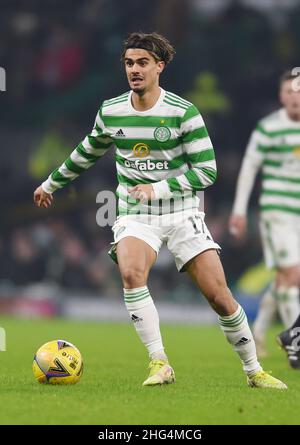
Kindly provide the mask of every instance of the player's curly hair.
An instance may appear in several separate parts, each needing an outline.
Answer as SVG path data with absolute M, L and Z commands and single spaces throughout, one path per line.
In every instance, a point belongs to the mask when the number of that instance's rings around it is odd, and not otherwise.
M 163 61 L 166 65 L 171 62 L 175 53 L 175 49 L 170 43 L 167 38 L 155 32 L 147 34 L 140 32 L 136 32 L 130 34 L 124 42 L 123 51 L 121 56 L 121 60 L 124 61 L 125 54 L 127 49 L 138 48 L 143 49 L 147 51 L 152 54 L 156 61 Z

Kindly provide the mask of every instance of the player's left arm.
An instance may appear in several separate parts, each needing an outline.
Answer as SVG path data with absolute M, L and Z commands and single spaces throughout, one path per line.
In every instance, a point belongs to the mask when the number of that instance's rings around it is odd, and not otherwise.
M 189 170 L 183 174 L 160 181 L 152 184 L 155 197 L 157 199 L 161 198 L 168 199 L 173 195 L 173 192 L 184 192 L 189 191 L 202 190 L 211 185 L 215 182 L 217 176 L 217 172 L 214 149 L 201 115 L 195 106 L 191 105 L 187 110 L 182 118 L 182 121 L 180 129 L 185 153 L 187 157 L 187 161 L 190 166 Z

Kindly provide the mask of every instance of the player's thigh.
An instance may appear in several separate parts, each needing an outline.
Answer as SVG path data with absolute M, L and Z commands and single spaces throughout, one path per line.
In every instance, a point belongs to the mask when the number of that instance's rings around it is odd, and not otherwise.
M 122 275 L 126 269 L 127 274 L 141 273 L 142 270 L 148 271 L 154 263 L 162 243 L 161 234 L 161 228 L 154 224 L 149 224 L 149 222 L 146 215 L 137 215 L 133 216 L 129 215 L 120 217 L 117 219 L 112 229 L 114 234 L 114 244 L 113 248 L 116 252 L 117 256 L 117 261 L 119 265 Z
M 263 250 L 266 264 L 269 268 L 274 267 L 277 269 L 288 269 L 300 264 L 300 248 L 299 250 L 300 240 L 298 227 L 283 218 L 272 218 L 262 218 L 260 222 L 260 227 Z
M 189 261 L 186 265 L 186 271 L 200 290 L 209 300 L 214 299 L 219 296 L 225 295 L 229 292 L 228 289 L 222 264 L 220 260 L 218 252 L 214 248 L 201 253 Z
M 133 236 L 127 236 L 119 240 L 116 247 L 118 262 L 121 274 L 129 270 L 136 271 L 144 271 L 147 276 L 149 272 L 156 260 L 157 254 L 155 250 L 148 244 L 144 241 L 140 239 Z

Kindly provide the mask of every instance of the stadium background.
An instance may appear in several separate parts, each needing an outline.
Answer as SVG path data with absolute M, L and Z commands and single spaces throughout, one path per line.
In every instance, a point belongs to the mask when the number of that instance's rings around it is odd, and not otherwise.
M 242 243 L 237 243 L 228 234 L 227 223 L 234 195 L 234 190 L 241 159 L 250 133 L 257 120 L 278 107 L 277 94 L 279 76 L 286 69 L 299 66 L 300 0 L 163 0 L 142 1 L 135 0 L 45 1 L 29 0 L 23 4 L 16 0 L 1 0 L 0 29 L 0 65 L 6 70 L 6 91 L 1 92 L 0 123 L 1 130 L 0 171 L 1 228 L 0 243 L 0 312 L 28 317 L 48 317 L 56 314 L 87 319 L 128 320 L 122 300 L 121 283 L 116 267 L 106 255 L 112 238 L 110 227 L 101 228 L 96 225 L 96 194 L 102 190 L 114 190 L 116 186 L 115 169 L 112 151 L 68 187 L 56 193 L 53 207 L 47 210 L 35 209 L 32 199 L 33 191 L 55 166 L 60 164 L 91 128 L 100 102 L 128 89 L 120 58 L 122 42 L 129 32 L 140 30 L 147 32 L 155 30 L 167 36 L 175 46 L 177 53 L 174 60 L 160 78 L 163 87 L 195 103 L 203 115 L 215 148 L 219 174 L 217 182 L 205 192 L 206 221 L 215 239 L 222 247 L 222 259 L 229 283 L 245 303 L 248 314 L 253 319 L 257 306 L 257 298 L 245 298 L 250 294 L 257 297 L 270 278 L 259 265 L 238 285 L 242 274 L 261 262 L 262 256 L 257 223 L 257 185 L 251 201 L 248 238 Z M 162 321 L 213 321 L 215 316 L 185 275 L 177 273 L 172 257 L 163 249 L 150 277 L 150 289 L 159 305 Z

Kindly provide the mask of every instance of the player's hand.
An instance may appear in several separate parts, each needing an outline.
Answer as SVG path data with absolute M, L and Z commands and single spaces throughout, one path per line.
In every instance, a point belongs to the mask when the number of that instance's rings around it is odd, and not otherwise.
M 34 192 L 33 198 L 35 203 L 37 207 L 47 208 L 52 205 L 53 200 L 53 195 L 46 192 L 42 189 L 42 186 L 39 186 Z
M 131 197 L 140 201 L 140 202 L 144 202 L 155 198 L 155 195 L 154 190 L 152 184 L 141 184 L 137 185 L 131 189 L 129 191 Z
M 239 240 L 243 239 L 245 237 L 247 229 L 247 220 L 246 216 L 238 215 L 231 215 L 230 219 L 229 220 L 229 231 L 232 236 Z

